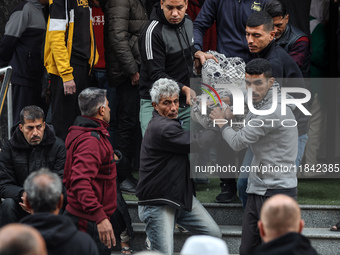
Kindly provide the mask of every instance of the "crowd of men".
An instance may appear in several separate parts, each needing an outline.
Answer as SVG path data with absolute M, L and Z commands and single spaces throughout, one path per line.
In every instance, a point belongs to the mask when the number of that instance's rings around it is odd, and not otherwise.
M 299 88 L 309 94 L 309 85 L 302 79 L 308 77 L 311 60 L 309 35 L 303 32 L 289 22 L 290 16 L 282 0 L 237 1 L 206 0 L 194 22 L 186 13 L 190 0 L 160 0 L 154 4 L 151 13 L 146 13 L 148 5 L 144 1 L 108 0 L 91 1 L 61 0 L 27 0 L 17 6 L 9 18 L 4 36 L 0 44 L 0 67 L 10 64 L 14 67 L 12 76 L 15 125 L 12 130 L 12 137 L 0 151 L 0 219 L 1 233 L 10 230 L 22 234 L 21 238 L 30 238 L 40 254 L 84 254 L 111 254 L 111 250 L 119 241 L 122 254 L 132 254 L 129 241 L 133 236 L 130 217 L 121 191 L 132 193 L 138 197 L 138 216 L 145 225 L 149 248 L 168 255 L 174 254 L 173 239 L 175 223 L 192 233 L 222 238 L 221 230 L 212 217 L 195 197 L 195 185 L 190 172 L 190 153 L 222 144 L 225 150 L 218 151 L 217 158 L 232 160 L 239 156 L 243 166 L 266 168 L 273 166 L 288 167 L 300 165 L 307 139 L 309 114 L 307 102 L 301 93 L 290 93 L 286 98 L 297 104 L 287 104 L 280 89 Z M 244 209 L 240 255 L 255 254 L 283 254 L 295 244 L 294 249 L 308 248 L 309 254 L 317 254 L 307 239 L 301 235 L 303 224 L 297 202 L 297 182 L 296 171 L 278 172 L 262 171 L 239 175 L 239 179 L 220 177 L 221 192 L 216 198 L 216 202 L 232 202 L 238 190 Z M 247 63 L 244 73 L 250 111 L 245 116 L 245 122 L 263 123 L 255 126 L 247 125 L 236 132 L 229 123 L 235 117 L 230 107 L 225 108 L 215 107 L 208 115 L 213 121 L 226 120 L 218 125 L 197 131 L 190 130 L 190 106 L 196 99 L 196 92 L 190 88 L 190 79 L 200 72 L 206 61 L 219 62 L 214 55 L 203 52 L 203 36 L 215 21 L 217 25 L 217 51 L 228 57 L 240 57 Z M 100 33 L 94 31 L 91 6 L 104 16 L 105 24 Z M 48 76 L 51 95 L 50 112 L 39 96 Z M 139 182 L 132 177 L 132 169 L 139 169 Z M 288 127 L 280 124 L 287 119 L 297 124 Z M 49 14 L 46 22 L 42 9 L 45 4 Z M 234 100 L 230 95 L 226 101 L 231 107 Z M 108 129 L 113 119 L 116 123 L 113 131 Z M 38 232 L 23 226 L 17 222 L 34 227 Z M 98 82 L 96 88 L 93 84 L 93 73 Z M 99 58 L 105 66 L 96 66 Z M 0 253 L 6 247 L 0 241 Z M 47 113 L 52 123 L 45 123 Z

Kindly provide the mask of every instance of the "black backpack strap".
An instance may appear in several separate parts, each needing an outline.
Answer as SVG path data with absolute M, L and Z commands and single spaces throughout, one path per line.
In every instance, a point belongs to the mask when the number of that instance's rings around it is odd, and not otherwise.
M 91 131 L 91 136 L 95 137 L 96 138 L 100 141 L 100 137 L 99 133 L 95 131 Z

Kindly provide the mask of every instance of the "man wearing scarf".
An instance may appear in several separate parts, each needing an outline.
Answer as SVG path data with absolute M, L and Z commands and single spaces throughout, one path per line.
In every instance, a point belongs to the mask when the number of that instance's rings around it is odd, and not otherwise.
M 244 214 L 243 220 L 240 255 L 251 254 L 256 247 L 261 244 L 261 240 L 257 224 L 260 217 L 260 212 L 262 205 L 266 199 L 276 194 L 284 194 L 296 199 L 297 197 L 297 182 L 295 165 L 295 161 L 298 149 L 298 131 L 296 126 L 296 122 L 291 105 L 286 105 L 286 114 L 281 112 L 281 95 L 279 87 L 272 75 L 272 69 L 270 63 L 264 59 L 258 58 L 249 62 L 246 67 L 246 84 L 248 93 L 252 93 L 252 104 L 257 111 L 253 110 L 248 113 L 245 120 L 245 126 L 237 132 L 232 129 L 229 124 L 219 124 L 224 140 L 236 151 L 250 147 L 254 154 L 251 165 L 246 168 L 239 170 L 249 172 L 249 176 L 247 190 L 248 198 Z M 213 119 L 227 119 L 228 121 L 234 117 L 229 107 L 223 112 L 217 106 L 209 116 Z M 257 112 L 272 109 L 273 105 L 277 108 L 269 114 L 261 115 Z M 277 92 L 277 100 L 274 100 L 274 92 Z

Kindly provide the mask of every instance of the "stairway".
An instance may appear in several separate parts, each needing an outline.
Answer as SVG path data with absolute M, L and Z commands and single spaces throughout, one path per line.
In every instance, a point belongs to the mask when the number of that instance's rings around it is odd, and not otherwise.
M 332 206 L 324 205 L 320 206 L 314 205 L 301 205 L 302 213 L 302 217 L 305 221 L 305 226 L 303 234 L 308 237 L 314 247 L 320 255 L 335 255 L 340 254 L 339 248 L 340 246 L 340 232 L 335 232 L 329 231 L 329 227 L 340 220 L 340 206 Z M 241 204 L 228 204 L 204 203 L 204 205 L 220 227 L 223 235 L 223 239 L 227 242 L 230 254 L 239 254 L 238 250 L 240 245 L 241 229 L 243 210 Z M 132 220 L 135 233 L 135 237 L 131 244 L 135 251 L 145 250 L 145 246 L 144 242 L 146 237 L 144 229 L 144 224 L 139 221 L 138 215 L 137 202 L 133 201 L 129 201 L 127 202 Z M 189 233 L 180 233 L 176 228 L 175 232 L 174 245 L 174 250 L 178 253 L 181 249 L 185 241 L 190 235 Z

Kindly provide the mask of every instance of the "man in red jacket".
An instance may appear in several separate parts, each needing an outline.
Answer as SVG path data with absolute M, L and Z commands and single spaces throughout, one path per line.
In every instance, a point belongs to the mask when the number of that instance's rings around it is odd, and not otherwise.
M 109 103 L 106 96 L 106 90 L 91 87 L 86 89 L 81 92 L 78 98 L 79 107 L 82 115 L 77 117 L 73 126 L 70 127 L 66 142 L 67 153 L 64 174 L 64 183 L 67 189 L 68 203 L 64 214 L 70 217 L 79 229 L 90 234 L 96 243 L 100 254 L 111 254 L 111 248 L 116 242 L 112 226 L 110 222 L 110 218 L 117 206 L 116 179 L 116 164 L 115 162 L 118 158 L 114 153 L 111 145 L 108 139 L 109 135 L 107 129 L 109 125 L 110 117 L 110 112 Z

